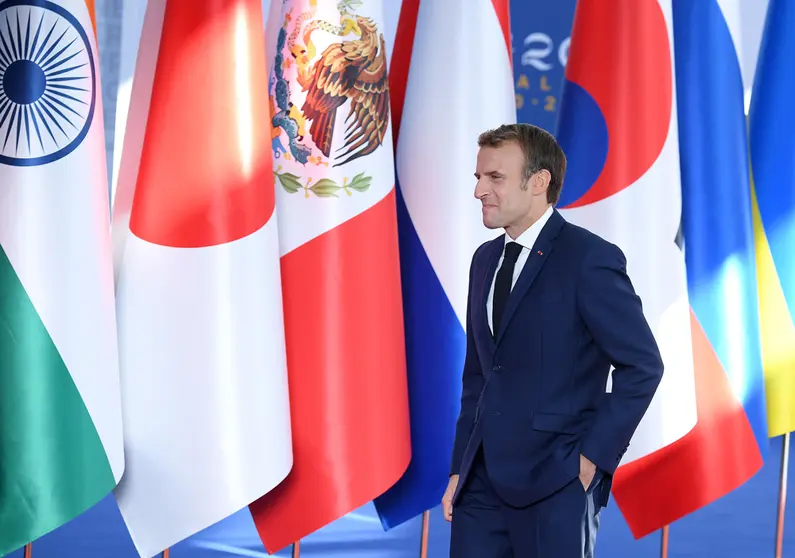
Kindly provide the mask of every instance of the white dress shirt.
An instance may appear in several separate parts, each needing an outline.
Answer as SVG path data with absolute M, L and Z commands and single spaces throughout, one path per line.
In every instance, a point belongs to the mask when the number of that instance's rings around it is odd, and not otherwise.
M 512 279 L 511 288 L 514 287 L 529 257 L 531 251 L 541 231 L 552 214 L 553 210 L 551 205 L 543 215 L 516 239 L 511 239 L 507 232 L 505 235 L 505 245 L 512 241 L 521 245 L 522 249 L 517 259 L 514 269 Z M 497 271 L 492 279 L 490 290 L 488 295 L 486 308 L 489 327 L 493 334 L 493 303 L 494 289 L 497 273 L 502 265 L 505 253 L 504 247 L 497 267 Z

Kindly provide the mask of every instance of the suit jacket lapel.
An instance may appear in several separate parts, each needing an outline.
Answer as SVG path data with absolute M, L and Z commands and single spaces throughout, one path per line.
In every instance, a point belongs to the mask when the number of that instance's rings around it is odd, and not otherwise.
M 505 333 L 516 310 L 532 284 L 552 250 L 554 246 L 554 240 L 565 221 L 555 209 L 540 233 L 533 247 L 526 263 L 515 285 L 511 291 L 502 320 L 502 325 L 496 343 L 499 344 Z

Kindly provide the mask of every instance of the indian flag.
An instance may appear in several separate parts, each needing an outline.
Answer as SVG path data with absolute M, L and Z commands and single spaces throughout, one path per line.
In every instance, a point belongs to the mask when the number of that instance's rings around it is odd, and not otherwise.
M 124 467 L 108 199 L 98 54 L 92 16 L 84 0 L 64 0 L 59 2 L 8 0 L 0 3 L 0 242 L 0 555 L 6 554 L 73 519 L 108 494 L 121 478 Z

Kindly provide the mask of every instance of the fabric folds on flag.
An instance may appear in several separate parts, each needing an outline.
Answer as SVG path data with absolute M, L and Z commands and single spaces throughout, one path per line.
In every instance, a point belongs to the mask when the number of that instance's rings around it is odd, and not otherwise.
M 279 487 L 249 507 L 266 550 L 273 553 L 372 500 L 392 486 L 404 472 L 410 459 L 410 446 L 392 142 L 382 8 L 381 1 L 339 0 L 288 0 L 284 5 L 272 73 L 270 93 L 280 238 L 285 327 L 295 462 L 290 475 Z M 263 93 L 259 100 L 267 107 L 268 97 Z
M 118 361 L 99 60 L 91 15 L 84 0 L 66 0 L 56 3 L 0 2 L 0 200 L 0 417 L 0 555 L 5 555 L 68 522 L 109 494 L 123 474 L 124 467 Z
M 753 88 L 749 117 L 751 162 L 753 176 L 754 222 L 761 322 L 762 348 L 764 367 L 769 435 L 776 436 L 795 431 L 795 286 L 795 161 L 792 154 L 795 149 L 795 106 L 792 101 L 795 90 L 795 77 L 792 73 L 790 62 L 795 54 L 795 5 L 785 0 L 770 0 Z
M 193 0 L 151 0 L 146 11 L 114 212 L 118 314 L 127 472 L 114 494 L 139 555 L 147 558 L 240 510 L 281 482 L 290 470 L 292 459 L 274 184 L 267 104 L 259 102 L 268 85 L 261 1 L 235 0 L 197 3 Z
M 694 480 L 684 461 L 693 454 L 676 450 L 696 424 L 697 391 L 700 387 L 694 376 L 694 357 L 684 255 L 677 244 L 682 204 L 680 186 L 679 150 L 674 78 L 671 0 L 618 0 L 608 13 L 598 0 L 580 0 L 577 5 L 562 97 L 557 135 L 569 162 L 559 205 L 565 217 L 616 244 L 626 254 L 629 274 L 644 305 L 644 310 L 660 347 L 665 366 L 663 380 L 614 477 L 613 494 L 635 537 L 643 536 L 691 510 L 693 502 L 676 487 Z M 704 335 L 694 326 L 693 335 Z M 699 472 L 697 481 L 706 484 Z
M 455 427 L 460 408 L 461 378 L 466 346 L 465 321 L 469 268 L 473 253 L 479 245 L 495 235 L 481 224 L 480 203 L 467 193 L 475 187 L 474 174 L 478 135 L 488 129 L 517 121 L 511 62 L 508 0 L 476 0 L 464 10 L 453 0 L 404 0 L 391 65 L 392 104 L 397 133 L 398 212 L 411 422 L 412 459 L 407 471 L 396 485 L 374 501 L 384 528 L 392 528 L 439 504 L 448 482 Z M 451 12 L 458 12 L 454 25 L 449 18 Z M 442 134 L 431 133 L 431 129 L 445 130 Z

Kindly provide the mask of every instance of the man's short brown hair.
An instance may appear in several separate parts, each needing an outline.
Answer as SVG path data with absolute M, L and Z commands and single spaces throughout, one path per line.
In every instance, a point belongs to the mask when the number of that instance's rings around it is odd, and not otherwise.
M 481 134 L 478 139 L 478 147 L 498 147 L 507 142 L 513 142 L 520 146 L 524 154 L 525 163 L 523 175 L 525 183 L 536 172 L 545 169 L 550 173 L 551 177 L 547 193 L 547 201 L 551 204 L 556 204 L 560 195 L 566 170 L 566 158 L 563 151 L 553 136 L 544 129 L 530 124 L 519 123 L 503 125 L 495 129 L 489 130 Z

